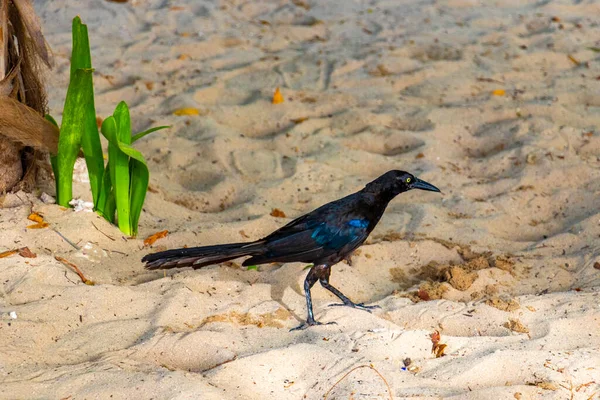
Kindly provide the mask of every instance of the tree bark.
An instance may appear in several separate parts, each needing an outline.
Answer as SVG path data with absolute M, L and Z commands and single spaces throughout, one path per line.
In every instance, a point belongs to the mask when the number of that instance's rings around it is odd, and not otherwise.
M 41 31 L 41 27 L 30 0 L 0 0 L 0 96 L 13 99 L 27 106 L 27 111 L 16 113 L 6 107 L 0 108 L 0 193 L 20 189 L 32 189 L 35 183 L 36 171 L 40 165 L 48 164 L 47 152 L 51 148 L 44 143 L 48 142 L 48 137 L 39 136 L 39 132 L 49 132 L 42 117 L 46 111 L 46 96 L 41 77 L 41 65 L 50 66 L 50 57 Z M 55 145 L 59 132 L 50 130 L 50 136 Z M 38 114 L 32 118 L 31 113 Z

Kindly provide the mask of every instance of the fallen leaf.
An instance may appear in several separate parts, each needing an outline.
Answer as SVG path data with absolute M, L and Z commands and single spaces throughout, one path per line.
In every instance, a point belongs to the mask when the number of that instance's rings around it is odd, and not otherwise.
M 308 117 L 299 117 L 301 118 L 292 119 L 291 121 L 295 124 L 299 124 L 309 119 Z
M 444 353 L 445 349 L 447 346 L 447 344 L 443 344 L 439 343 L 441 339 L 441 335 L 440 335 L 439 331 L 435 331 L 429 335 L 432 343 L 432 353 L 436 355 L 434 357 L 439 358 L 445 355 Z
M 178 56 L 178 60 L 182 61 L 190 59 L 190 56 L 187 54 L 181 54 Z
M 568 56 L 567 54 L 568 59 L 576 65 L 578 66 L 582 63 L 573 56 L 569 54 Z
M 29 229 L 42 229 L 47 227 L 50 225 L 46 222 L 39 222 L 39 223 L 27 226 L 26 228 Z
M 155 233 L 144 240 L 144 246 L 150 246 L 155 243 L 158 239 L 166 237 L 168 233 L 168 230 L 164 230 Z
M 595 262 L 593 266 L 594 269 L 600 270 L 600 262 Z
M 28 258 L 36 258 L 37 256 L 37 254 L 33 253 L 28 247 L 25 247 L 18 249 L 18 253 L 21 257 Z
M 186 107 L 188 108 L 183 108 L 175 110 L 173 113 L 174 115 L 179 116 L 199 115 L 200 115 L 200 111 L 196 108 L 190 107 Z
M 277 87 L 274 93 L 272 100 L 272 104 L 279 104 L 284 102 L 284 99 L 280 91 L 279 87 Z
M 13 250 L 11 250 L 0 253 L 0 258 L 5 258 L 15 254 L 19 251 L 15 249 Z
M 146 80 L 145 85 L 148 90 L 152 90 L 154 86 L 154 83 L 150 81 L 147 81 Z
M 436 345 L 433 351 L 433 354 L 434 352 L 436 358 L 439 358 L 445 355 L 444 352 L 447 346 L 447 344 L 439 344 L 437 345 Z
M 417 159 L 423 158 L 424 156 L 424 154 L 423 153 L 419 153 L 414 157 Z
M 35 222 L 40 223 L 44 222 L 43 218 L 40 214 L 33 212 L 35 213 L 31 213 L 28 217 L 28 220 Z
M 504 96 L 506 92 L 505 91 L 504 89 L 496 89 L 492 91 L 492 95 L 497 96 Z
M 274 217 L 281 218 L 285 218 L 286 216 L 286 214 L 282 211 L 276 208 L 275 208 L 271 211 L 270 215 Z

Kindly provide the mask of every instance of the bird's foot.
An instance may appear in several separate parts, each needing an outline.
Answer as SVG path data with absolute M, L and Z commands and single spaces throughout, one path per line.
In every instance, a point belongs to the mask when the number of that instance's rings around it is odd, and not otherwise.
M 311 321 L 307 320 L 307 321 L 300 325 L 294 328 L 290 329 L 290 331 L 304 330 L 312 326 L 325 325 L 333 325 L 338 324 L 334 321 L 326 323 L 322 323 L 314 320 Z
M 374 309 L 379 309 L 382 308 L 378 305 L 374 305 L 368 306 L 369 305 L 364 305 L 364 303 L 356 303 L 349 301 L 350 302 L 338 303 L 331 304 L 328 306 L 346 306 L 362 310 L 369 312 Z

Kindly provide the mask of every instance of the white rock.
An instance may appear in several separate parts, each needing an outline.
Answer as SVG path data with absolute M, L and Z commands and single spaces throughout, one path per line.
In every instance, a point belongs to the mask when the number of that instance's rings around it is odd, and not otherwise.
M 85 211 L 89 212 L 93 211 L 93 203 L 91 202 L 86 202 L 81 199 L 74 199 L 69 202 L 69 204 L 73 206 L 75 212 Z

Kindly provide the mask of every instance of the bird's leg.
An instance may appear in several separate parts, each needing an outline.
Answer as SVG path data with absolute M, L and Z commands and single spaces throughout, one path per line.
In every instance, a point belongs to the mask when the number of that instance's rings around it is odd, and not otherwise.
M 319 280 L 321 285 L 332 293 L 339 298 L 342 302 L 342 304 L 337 303 L 333 304 L 330 304 L 330 306 L 347 306 L 371 312 L 370 310 L 381 307 L 377 305 L 369 306 L 360 303 L 355 303 L 342 293 L 336 288 L 329 283 L 330 269 L 329 267 L 326 275 L 321 276 Z
M 308 316 L 306 322 L 296 327 L 291 329 L 291 331 L 296 330 L 304 330 L 310 326 L 319 325 L 323 325 L 322 323 L 318 322 L 314 319 L 311 294 L 311 289 L 325 269 L 328 269 L 329 267 L 322 265 L 312 266 L 304 282 L 305 297 L 306 299 Z M 327 324 L 335 324 L 335 322 L 331 322 Z

